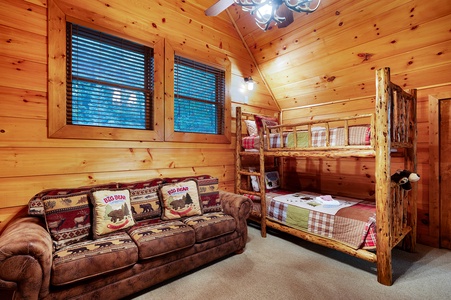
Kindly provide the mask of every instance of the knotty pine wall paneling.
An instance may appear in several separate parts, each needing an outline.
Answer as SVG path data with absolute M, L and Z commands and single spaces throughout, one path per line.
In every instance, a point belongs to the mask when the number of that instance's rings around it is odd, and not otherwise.
M 138 142 L 48 138 L 47 59 L 47 9 L 50 0 L 0 0 L 0 153 L 1 161 L 0 184 L 0 228 L 17 213 L 21 211 L 33 195 L 44 189 L 70 187 L 112 182 L 127 182 L 159 177 L 183 176 L 209 174 L 220 178 L 220 189 L 234 191 L 234 140 L 229 144 L 158 142 Z M 138 1 L 54 0 L 55 4 L 72 12 L 84 21 L 134 39 L 144 40 L 155 36 L 166 39 L 177 51 L 189 52 L 191 57 L 213 62 L 227 58 L 231 61 L 232 76 L 231 97 L 233 106 L 240 105 L 258 111 L 279 111 L 265 85 L 258 84 L 253 92 L 244 93 L 243 77 L 252 76 L 258 83 L 262 81 L 249 55 L 226 13 L 214 18 L 206 17 L 203 12 L 210 1 L 156 1 L 152 0 Z

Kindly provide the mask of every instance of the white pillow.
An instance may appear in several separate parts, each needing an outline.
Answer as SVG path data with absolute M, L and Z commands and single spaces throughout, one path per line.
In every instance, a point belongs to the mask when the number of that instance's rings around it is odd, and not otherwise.
M 258 133 L 256 123 L 254 120 L 245 120 L 245 122 L 247 129 L 249 135 L 252 136 L 258 136 Z

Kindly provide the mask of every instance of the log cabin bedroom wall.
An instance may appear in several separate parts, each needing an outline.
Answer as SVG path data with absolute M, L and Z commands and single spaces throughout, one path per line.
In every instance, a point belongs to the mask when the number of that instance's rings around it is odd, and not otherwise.
M 234 5 L 216 17 L 205 17 L 204 10 L 214 4 L 214 0 L 179 1 L 65 0 L 0 0 L 0 147 L 1 163 L 0 184 L 0 228 L 18 213 L 23 213 L 29 199 L 43 189 L 98 184 L 116 181 L 135 181 L 147 178 L 210 174 L 219 178 L 221 190 L 234 190 L 235 106 L 241 106 L 247 113 L 280 114 L 284 123 L 335 116 L 351 111 L 366 113 L 374 109 L 375 93 L 374 73 L 376 69 L 390 66 L 393 80 L 407 88 L 418 88 L 418 172 L 421 176 L 418 186 L 418 242 L 436 247 L 449 247 L 451 238 L 445 229 L 451 227 L 446 213 L 440 211 L 440 178 L 449 166 L 439 166 L 439 109 L 441 101 L 451 97 L 451 5 L 440 0 L 384 1 L 323 0 L 317 12 L 308 15 L 296 13 L 294 22 L 286 28 L 271 28 L 265 32 L 258 28 L 250 16 Z M 55 41 L 49 39 L 49 8 L 54 5 L 68 16 L 128 39 L 151 42 L 158 40 L 193 59 L 211 63 L 230 62 L 231 76 L 227 90 L 231 104 L 227 112 L 229 116 L 230 142 L 214 144 L 204 140 L 177 141 L 129 141 L 122 139 L 98 139 L 94 136 L 74 139 L 53 136 L 48 132 L 53 120 L 49 90 L 51 73 L 56 71 L 49 62 L 49 49 Z M 355 158 L 335 160 L 302 158 L 285 160 L 286 184 L 297 187 L 328 190 L 345 190 L 356 196 L 371 197 L 374 193 L 374 162 Z M 251 92 L 244 89 L 244 78 L 251 76 L 257 85 Z M 159 112 L 163 123 L 172 117 L 173 112 L 166 109 Z M 171 93 L 166 85 L 163 100 Z

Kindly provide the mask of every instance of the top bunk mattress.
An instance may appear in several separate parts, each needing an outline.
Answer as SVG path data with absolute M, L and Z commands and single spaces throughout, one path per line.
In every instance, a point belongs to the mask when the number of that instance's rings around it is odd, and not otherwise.
M 349 141 L 349 145 L 370 145 L 370 125 L 362 125 L 360 126 L 350 126 L 348 129 Z M 296 134 L 296 146 L 295 143 L 294 132 L 287 132 L 283 133 L 284 144 L 284 148 L 291 148 L 295 147 L 300 148 L 305 148 L 309 147 L 309 135 L 308 131 L 298 131 Z M 338 128 L 333 128 L 329 129 L 330 147 L 338 146 L 345 146 L 345 131 L 343 127 Z M 312 143 L 311 147 L 326 147 L 327 138 L 325 128 L 312 128 L 311 132 L 312 136 Z M 257 150 L 260 146 L 260 138 L 257 134 L 252 136 L 247 136 L 242 138 L 242 145 L 245 150 Z M 269 137 L 270 143 L 270 148 L 281 148 L 280 133 L 271 133 Z M 265 141 L 264 149 L 268 148 Z

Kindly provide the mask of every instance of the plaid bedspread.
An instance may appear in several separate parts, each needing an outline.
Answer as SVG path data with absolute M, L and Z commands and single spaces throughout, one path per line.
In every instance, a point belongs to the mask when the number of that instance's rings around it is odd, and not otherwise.
M 350 145 L 370 145 L 370 125 L 366 126 L 352 126 L 348 128 L 349 142 Z M 330 146 L 341 146 L 345 145 L 345 133 L 344 128 L 340 127 L 341 128 L 331 128 L 329 133 L 330 141 Z M 311 129 L 312 139 L 312 147 L 326 147 L 326 131 L 323 127 L 322 129 Z M 242 139 L 242 145 L 244 149 L 258 149 L 260 145 L 260 136 L 247 136 Z M 299 131 L 297 134 L 297 147 L 308 147 L 308 131 Z M 271 133 L 269 137 L 271 148 L 281 148 L 280 134 L 276 133 Z M 284 143 L 286 147 L 294 147 L 294 133 L 290 132 L 288 133 L 283 133 Z M 266 138 L 264 148 L 267 149 Z
M 274 197 L 291 193 L 281 190 L 275 190 L 267 193 L 267 217 L 291 227 L 335 240 L 347 245 L 355 249 L 363 248 L 364 249 L 375 249 L 376 245 L 376 209 L 375 202 L 363 201 L 350 207 L 342 208 L 334 215 L 314 211 L 280 202 L 274 200 Z

